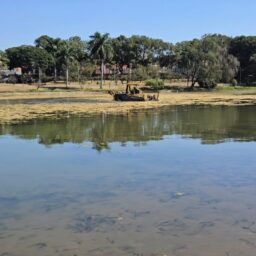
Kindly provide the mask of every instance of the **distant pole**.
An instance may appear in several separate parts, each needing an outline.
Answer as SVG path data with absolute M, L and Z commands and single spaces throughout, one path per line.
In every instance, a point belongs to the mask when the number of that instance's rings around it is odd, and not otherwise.
M 115 85 L 117 85 L 117 65 L 115 62 L 114 71 L 114 75 Z
M 40 86 L 42 82 L 42 70 L 39 66 L 38 73 L 38 82 Z
M 240 87 L 242 84 L 242 74 L 241 65 L 240 68 Z
M 132 63 L 130 63 L 130 82 L 132 79 Z
M 104 73 L 104 61 L 102 58 L 101 65 L 101 76 L 100 89 L 103 89 Z
M 67 62 L 66 64 L 66 88 L 68 88 L 69 82 L 69 66 Z

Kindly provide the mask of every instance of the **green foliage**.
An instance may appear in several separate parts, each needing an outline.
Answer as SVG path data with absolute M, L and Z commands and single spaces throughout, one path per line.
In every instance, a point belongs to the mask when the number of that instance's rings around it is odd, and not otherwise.
M 146 67 L 142 66 L 143 65 L 138 65 L 137 68 L 134 69 L 132 73 L 132 79 L 135 80 L 142 81 L 148 79 L 149 77 L 147 72 Z
M 144 36 L 139 36 L 135 35 L 137 36 L 132 36 L 130 39 L 133 46 L 133 50 L 135 58 L 135 63 L 141 65 L 146 66 L 150 64 L 158 63 L 162 65 L 167 65 L 171 64 L 169 59 L 172 54 L 172 45 L 163 41 L 159 39 L 154 39 Z
M 118 70 L 122 76 L 123 73 L 123 67 L 126 65 L 131 66 L 131 64 L 134 64 L 136 55 L 135 57 L 134 45 L 131 39 L 122 35 L 118 37 L 113 39 L 112 38 L 113 52 L 113 61 L 117 64 L 118 68 Z
M 227 43 L 218 36 L 206 36 L 199 40 L 195 40 L 187 42 L 182 42 L 176 46 L 176 61 L 175 63 L 178 73 L 182 73 L 186 78 L 188 83 L 190 83 L 192 88 L 198 83 L 200 87 L 209 88 L 215 87 L 218 82 L 228 82 L 232 81 L 238 70 L 239 64 L 236 58 L 228 53 L 228 47 Z
M 95 59 L 102 61 L 109 61 L 112 59 L 113 55 L 113 50 L 110 38 L 108 33 L 104 34 L 100 34 L 99 32 L 96 32 L 94 35 L 90 36 L 91 39 L 88 44 L 89 48 L 90 55 Z
M 231 82 L 232 87 L 233 86 L 237 86 L 238 84 L 237 80 L 235 79 L 234 78 Z
M 254 56 L 256 53 L 256 36 L 238 36 L 240 37 L 236 37 L 231 41 L 230 46 L 230 53 L 236 57 L 239 60 L 240 64 L 240 71 L 236 78 L 240 81 L 240 79 L 242 83 L 249 84 L 253 81 L 256 81 L 256 63 L 254 60 Z
M 58 77 L 66 78 L 67 82 L 69 77 L 73 81 L 83 81 L 87 79 L 91 79 L 96 70 L 101 70 L 101 87 L 103 83 L 105 67 L 109 65 L 114 72 L 109 77 L 122 80 L 123 79 L 141 80 L 154 79 L 171 79 L 175 78 L 186 79 L 188 84 L 192 87 L 196 85 L 206 88 L 214 88 L 218 82 L 234 84 L 240 81 L 245 84 L 255 84 L 256 78 L 256 36 L 244 36 L 232 38 L 222 35 L 215 34 L 211 35 L 206 35 L 200 39 L 178 43 L 175 46 L 169 43 L 158 39 L 154 39 L 144 36 L 135 35 L 128 37 L 121 35 L 115 38 L 110 38 L 109 34 L 102 34 L 97 32 L 91 36 L 88 42 L 83 41 L 80 37 L 75 36 L 65 40 L 58 38 L 53 38 L 46 35 L 41 36 L 35 40 L 36 47 L 30 46 L 21 46 L 8 49 L 4 52 L 0 51 L 0 68 L 7 68 L 22 67 L 23 73 L 30 74 L 37 75 L 39 68 L 43 71 L 43 76 L 47 76 L 47 79 L 52 77 L 56 82 Z
M 146 67 L 142 65 L 138 65 L 134 70 L 133 68 L 132 76 L 132 80 L 136 80 L 143 81 L 143 80 L 159 78 L 159 66 L 154 65 L 150 65 L 146 66 Z
M 146 72 L 149 78 L 153 78 L 154 79 L 159 78 L 160 67 L 157 65 L 148 65 L 146 68 Z
M 52 57 L 54 64 L 52 71 L 54 74 L 54 80 L 57 81 L 57 76 L 58 70 L 62 70 L 63 68 L 68 69 L 71 65 L 71 79 L 75 77 L 79 77 L 79 63 L 83 62 L 86 58 L 86 42 L 82 41 L 80 37 L 72 37 L 67 40 L 63 40 L 59 38 L 52 38 L 46 35 L 43 35 L 35 40 L 36 46 L 40 48 L 45 49 Z
M 45 50 L 32 46 L 19 46 L 21 47 L 16 47 L 7 49 L 6 52 L 7 56 L 9 60 L 9 65 L 10 69 L 16 68 L 17 67 L 21 67 L 23 71 L 23 72 L 27 73 L 28 72 L 32 72 L 32 73 L 40 67 L 42 70 L 46 70 L 47 68 L 53 64 L 51 55 Z
M 88 47 L 89 51 L 91 57 L 99 61 L 100 61 L 101 69 L 101 82 L 100 87 L 102 90 L 104 78 L 104 64 L 111 61 L 113 57 L 113 50 L 112 43 L 109 37 L 109 33 L 103 34 L 98 33 L 100 32 L 96 32 L 94 35 L 90 36 L 91 39 L 88 44 L 89 48 Z
M 145 81 L 145 85 L 151 88 L 152 89 L 156 90 L 160 90 L 164 89 L 164 81 L 160 79 L 149 79 Z
M 7 83 L 14 84 L 16 84 L 18 81 L 17 77 L 14 75 L 10 75 L 8 78 Z
M 0 69 L 6 69 L 8 66 L 9 60 L 8 60 L 6 52 L 0 51 Z
M 80 37 L 72 37 L 67 40 L 62 40 L 59 47 L 58 58 L 63 64 L 65 68 L 66 78 L 66 86 L 68 86 L 70 76 L 72 80 L 79 80 L 80 74 L 80 63 L 84 61 L 85 57 L 86 44 L 82 41 Z M 77 79 L 73 78 L 75 77 L 79 79 Z
M 87 80 L 91 80 L 96 69 L 97 65 L 95 63 L 88 61 L 84 61 L 86 62 L 81 63 L 80 73 L 81 77 L 81 81 L 83 82 Z
M 210 79 L 206 78 L 198 81 L 199 87 L 204 88 L 211 89 L 216 87 L 217 85 L 217 83 L 215 79 Z
M 36 47 L 41 48 L 47 51 L 52 57 L 53 61 L 53 65 L 52 70 L 54 76 L 54 80 L 56 83 L 58 74 L 58 69 L 60 69 L 61 63 L 60 65 L 59 58 L 61 42 L 62 40 L 59 38 L 53 38 L 46 35 L 43 35 L 35 40 L 35 43 Z

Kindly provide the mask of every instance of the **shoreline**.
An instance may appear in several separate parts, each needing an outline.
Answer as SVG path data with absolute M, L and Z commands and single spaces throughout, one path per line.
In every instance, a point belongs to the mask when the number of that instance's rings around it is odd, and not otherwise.
M 22 123 L 30 121 L 34 119 L 55 118 L 65 118 L 76 115 L 79 116 L 85 116 L 103 113 L 110 114 L 124 114 L 133 111 L 151 109 L 169 106 L 202 105 L 215 106 L 237 106 L 256 105 L 256 94 L 240 94 L 221 92 L 192 92 L 188 93 L 162 92 L 160 94 L 160 100 L 157 102 L 150 101 L 142 102 L 114 102 L 111 96 L 104 91 L 100 92 L 96 91 L 79 91 L 75 92 L 28 92 L 24 93 L 20 92 L 9 93 L 9 92 L 0 94 L 0 125 Z M 49 98 L 53 102 L 49 103 Z M 30 100 L 34 101 L 32 104 Z M 94 102 L 89 102 L 93 100 Z

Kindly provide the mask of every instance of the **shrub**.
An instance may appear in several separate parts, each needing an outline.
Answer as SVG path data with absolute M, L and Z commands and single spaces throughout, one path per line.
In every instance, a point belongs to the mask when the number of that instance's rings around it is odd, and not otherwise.
M 9 75 L 7 82 L 12 84 L 16 84 L 18 81 L 17 77 L 14 75 Z
M 160 90 L 164 89 L 164 81 L 160 79 L 149 79 L 145 81 L 145 85 L 151 88 L 152 89 L 156 90 Z
M 198 83 L 200 88 L 211 89 L 215 88 L 217 85 L 216 81 L 212 79 L 206 79 L 198 81 Z
M 235 79 L 234 78 L 231 82 L 232 87 L 233 86 L 237 86 L 238 84 L 237 80 Z
M 132 79 L 136 81 L 136 80 L 138 81 L 142 81 L 148 79 L 149 77 L 147 73 L 147 72 L 146 68 L 140 65 L 135 69 L 134 68 L 132 75 Z

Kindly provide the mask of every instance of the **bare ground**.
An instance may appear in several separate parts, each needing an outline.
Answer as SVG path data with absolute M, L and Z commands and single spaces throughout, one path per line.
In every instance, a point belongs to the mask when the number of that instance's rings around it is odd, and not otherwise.
M 88 115 L 96 113 L 120 113 L 124 114 L 134 110 L 155 108 L 164 106 L 183 105 L 256 105 L 256 92 L 252 90 L 248 91 L 234 90 L 230 91 L 220 90 L 208 92 L 184 92 L 180 93 L 176 92 L 164 91 L 160 92 L 160 97 L 158 102 L 114 102 L 112 98 L 106 91 L 110 89 L 119 90 L 124 90 L 121 85 L 116 86 L 112 83 L 105 86 L 103 90 L 98 90 L 98 85 L 92 84 L 87 86 L 73 85 L 69 90 L 65 90 L 64 85 L 59 85 L 55 89 L 56 85 L 47 85 L 47 88 L 42 88 L 37 91 L 37 86 L 29 85 L 6 85 L 0 84 L 0 124 L 25 122 L 34 118 L 67 117 L 73 115 Z M 49 98 L 51 101 L 49 105 Z

